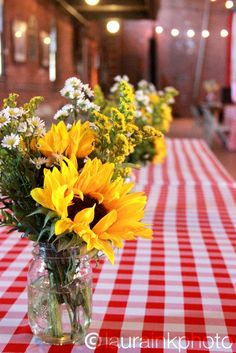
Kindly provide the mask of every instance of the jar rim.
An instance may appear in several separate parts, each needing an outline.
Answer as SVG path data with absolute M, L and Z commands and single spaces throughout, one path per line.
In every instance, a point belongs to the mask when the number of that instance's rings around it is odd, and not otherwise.
M 40 257 L 50 259 L 61 259 L 70 258 L 74 256 L 81 259 L 88 260 L 90 255 L 86 254 L 80 254 L 80 247 L 70 247 L 69 249 L 65 249 L 60 251 L 57 251 L 56 247 L 51 243 L 42 243 L 38 242 L 40 243 L 34 243 L 33 247 L 32 254 L 35 257 Z

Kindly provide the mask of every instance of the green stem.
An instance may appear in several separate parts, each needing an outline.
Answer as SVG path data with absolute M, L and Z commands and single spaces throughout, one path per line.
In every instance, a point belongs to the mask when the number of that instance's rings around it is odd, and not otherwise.
M 62 326 L 61 317 L 60 305 L 58 301 L 56 293 L 54 293 L 50 291 L 49 298 L 49 319 L 50 319 L 52 335 L 57 338 L 59 338 L 63 337 L 63 330 Z M 51 291 L 55 290 L 54 276 L 52 272 L 49 276 L 50 286 L 50 287 L 53 290 Z

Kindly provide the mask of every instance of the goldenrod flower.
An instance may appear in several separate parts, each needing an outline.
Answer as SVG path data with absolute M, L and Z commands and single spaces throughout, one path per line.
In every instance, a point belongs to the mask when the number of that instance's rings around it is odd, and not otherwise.
M 114 165 L 111 163 L 102 164 L 100 160 L 96 159 L 92 160 L 89 159 L 80 173 L 78 173 L 76 163 L 69 160 L 61 162 L 61 169 L 54 167 L 52 171 L 46 169 L 44 184 L 43 188 L 37 188 L 32 190 L 31 195 L 33 199 L 46 208 L 55 211 L 59 218 L 55 225 L 55 234 L 60 235 L 69 232 L 74 232 L 87 243 L 87 252 L 93 249 L 102 250 L 112 263 L 114 263 L 114 257 L 113 246 L 121 248 L 123 245 L 123 240 L 132 240 L 139 236 L 151 239 L 152 235 L 152 230 L 147 228 L 141 221 L 144 215 L 144 209 L 146 202 L 146 198 L 142 192 L 129 193 L 133 186 L 132 183 L 125 184 L 121 177 L 111 182 L 114 171 Z
M 156 137 L 157 138 L 154 138 L 153 142 L 156 154 L 155 155 L 153 159 L 153 163 L 157 164 L 162 163 L 163 163 L 166 157 L 167 153 L 167 146 L 164 137 L 160 138 Z
M 153 104 L 158 104 L 160 101 L 160 97 L 155 93 L 151 93 L 149 96 L 150 102 Z

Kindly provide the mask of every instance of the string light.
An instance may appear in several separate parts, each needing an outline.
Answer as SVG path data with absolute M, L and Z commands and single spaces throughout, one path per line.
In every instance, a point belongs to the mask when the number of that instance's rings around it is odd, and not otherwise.
M 107 27 L 108 32 L 114 34 L 118 32 L 119 32 L 120 28 L 120 24 L 118 20 L 109 20 L 111 21 L 107 22 L 106 29 Z
M 51 42 L 51 38 L 48 36 L 46 36 L 43 40 L 44 44 L 49 45 Z
M 156 26 L 155 30 L 157 34 L 161 34 L 164 30 L 162 26 Z
M 195 35 L 195 31 L 191 29 L 190 28 L 187 32 L 187 36 L 190 38 L 193 38 Z
M 97 5 L 100 1 L 101 0 L 85 0 L 85 1 L 88 5 L 93 6 Z
M 192 29 L 188 29 L 186 32 L 186 34 L 188 38 L 192 38 L 195 37 L 197 33 Z M 172 28 L 170 32 L 171 36 L 175 37 L 179 36 L 180 32 L 177 28 Z M 203 38 L 208 38 L 210 35 L 210 31 L 206 29 L 205 29 L 200 32 L 200 33 Z M 220 36 L 223 38 L 227 37 L 229 34 L 228 30 L 224 29 L 223 28 L 220 32 Z M 161 26 L 156 26 L 155 29 L 156 33 L 159 34 L 163 33 L 165 30 L 166 29 Z
M 19 30 L 15 32 L 15 37 L 17 38 L 21 38 L 22 36 L 22 32 Z
M 229 34 L 229 33 L 226 29 L 222 29 L 220 33 L 221 37 L 224 38 L 228 36 Z
M 203 30 L 202 33 L 202 37 L 204 38 L 208 38 L 210 36 L 210 32 L 207 30 Z
M 228 9 L 230 9 L 234 7 L 234 2 L 231 0 L 227 0 L 225 3 L 225 7 Z
M 171 35 L 174 37 L 177 37 L 179 34 L 179 30 L 175 28 L 174 27 L 171 31 Z

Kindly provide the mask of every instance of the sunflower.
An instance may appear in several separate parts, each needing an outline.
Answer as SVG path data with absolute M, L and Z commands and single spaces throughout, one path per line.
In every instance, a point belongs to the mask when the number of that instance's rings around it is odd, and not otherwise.
M 72 161 L 67 159 L 62 161 L 60 170 L 56 167 L 45 172 L 44 184 L 43 188 L 36 188 L 31 191 L 31 195 L 33 199 L 44 207 L 57 212 L 58 218 L 55 224 L 55 234 L 58 236 L 70 232 L 74 233 L 87 244 L 87 252 L 95 249 L 103 251 L 112 263 L 114 263 L 114 254 L 113 247 L 123 248 L 123 240 L 134 240 L 138 236 L 150 239 L 152 238 L 152 230 L 147 228 L 141 221 L 144 215 L 144 209 L 146 202 L 146 196 L 141 192 L 129 193 L 133 186 L 133 183 L 125 183 L 121 177 L 112 182 L 114 169 L 114 165 L 110 163 L 103 164 L 99 159 L 88 160 L 79 174 L 77 170 L 76 160 Z
M 53 124 L 50 130 L 46 134 L 46 135 L 38 140 L 37 145 L 40 152 L 45 156 L 50 158 L 59 160 L 63 158 L 63 154 L 70 158 L 73 154 L 74 155 L 79 158 L 83 158 L 89 155 L 93 151 L 94 147 L 94 135 L 92 130 L 90 127 L 89 122 L 85 122 L 83 125 L 79 120 L 76 124 L 73 124 L 69 132 L 65 124 L 62 120 L 57 126 Z
M 162 138 L 154 138 L 153 143 L 155 151 L 155 155 L 153 159 L 153 163 L 156 164 L 163 163 L 166 157 L 167 153 L 167 146 L 164 137 Z

